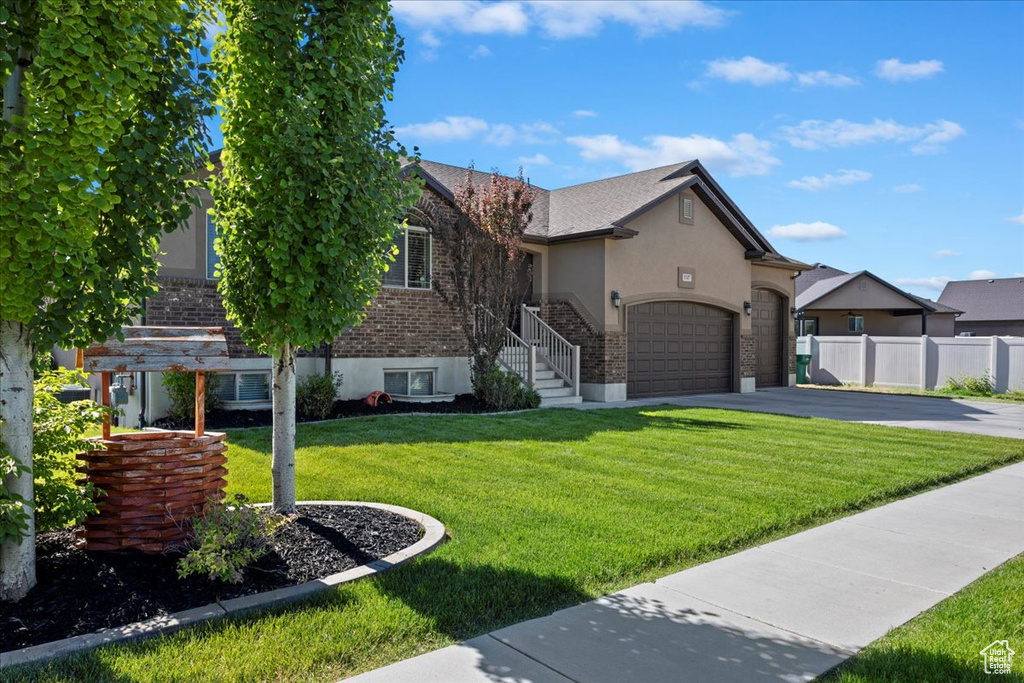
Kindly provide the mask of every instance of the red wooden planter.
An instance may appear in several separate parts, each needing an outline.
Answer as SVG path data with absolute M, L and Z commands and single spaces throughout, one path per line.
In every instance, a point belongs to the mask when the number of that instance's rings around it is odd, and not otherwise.
M 135 549 L 150 553 L 161 552 L 187 538 L 189 518 L 204 514 L 209 501 L 220 501 L 224 498 L 226 463 L 224 433 L 206 433 L 199 437 L 190 431 L 154 431 L 113 435 L 93 440 L 103 446 L 103 450 L 91 450 L 76 455 L 81 464 L 77 469 L 87 480 L 107 493 L 96 502 L 100 514 L 87 518 L 80 534 L 89 550 L 110 550 Z

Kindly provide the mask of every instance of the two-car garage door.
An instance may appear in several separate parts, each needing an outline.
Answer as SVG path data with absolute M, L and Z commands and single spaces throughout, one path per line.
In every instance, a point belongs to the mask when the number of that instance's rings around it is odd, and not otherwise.
M 733 314 L 727 311 L 699 304 L 679 301 L 666 301 L 634 305 L 628 308 L 627 367 L 627 394 L 629 398 L 732 391 L 733 345 Z

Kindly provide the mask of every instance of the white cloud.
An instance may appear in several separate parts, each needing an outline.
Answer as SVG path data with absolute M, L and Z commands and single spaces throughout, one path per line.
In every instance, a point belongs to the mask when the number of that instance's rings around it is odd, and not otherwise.
M 915 126 L 902 125 L 892 120 L 875 119 L 870 123 L 858 123 L 837 119 L 833 121 L 805 120 L 795 126 L 783 126 L 780 130 L 783 136 L 792 146 L 809 150 L 814 150 L 880 142 L 914 143 L 910 150 L 915 154 L 937 153 L 944 150 L 944 144 L 964 135 L 965 131 L 959 124 L 941 119 L 931 123 Z
M 528 5 L 536 22 L 548 37 L 562 39 L 597 35 L 606 23 L 620 23 L 634 28 L 641 37 L 667 32 L 677 31 L 687 26 L 714 27 L 722 25 L 730 13 L 702 2 L 666 2 L 659 0 L 626 1 L 620 0 L 531 0 Z
M 785 64 L 779 63 L 768 63 L 751 56 L 747 56 L 740 59 L 719 59 L 707 63 L 706 77 L 715 78 L 720 78 L 732 83 L 745 82 L 760 86 L 789 81 L 792 77 Z
M 1008 218 L 1007 220 L 1014 223 L 1024 225 L 1024 210 L 1019 215 Z
M 957 257 L 961 255 L 960 251 L 949 249 L 941 249 L 934 252 L 934 255 L 941 258 Z
M 860 85 L 860 81 L 855 78 L 822 70 L 797 73 L 797 81 L 799 85 L 804 87 L 825 86 L 842 88 Z
M 835 174 L 827 173 L 820 177 L 806 176 L 798 180 L 792 180 L 787 183 L 788 187 L 810 191 L 819 191 L 830 187 L 846 185 L 867 181 L 872 178 L 872 174 L 865 171 L 840 169 Z
M 945 286 L 952 278 L 948 276 L 932 276 L 934 277 L 911 278 L 898 278 L 895 280 L 897 284 L 909 287 L 917 287 L 935 290 L 942 290 Z
M 997 274 L 993 271 L 986 269 L 979 269 L 971 272 L 968 276 L 970 280 L 984 280 L 997 278 Z
M 591 110 L 582 110 L 576 110 L 572 112 L 572 115 L 578 118 L 589 118 L 596 117 L 599 115 L 597 113 Z
M 437 48 L 443 43 L 431 30 L 426 30 L 420 36 L 420 41 L 429 48 Z
M 712 27 L 722 25 L 731 13 L 700 1 L 686 2 L 664 2 L 657 0 L 646 0 L 631 2 L 620 0 L 538 0 L 495 2 L 482 2 L 478 0 L 392 0 L 391 5 L 395 18 L 417 29 L 429 28 L 443 31 L 476 34 L 494 34 L 523 35 L 534 25 L 549 38 L 562 39 L 597 35 L 607 23 L 618 23 L 633 27 L 641 37 L 682 29 L 689 26 Z
M 476 59 L 489 57 L 493 55 L 493 52 L 485 45 L 481 44 L 476 47 L 470 54 L 471 59 Z
M 943 63 L 938 60 L 921 60 L 915 63 L 904 63 L 897 59 L 888 59 L 877 62 L 875 72 L 878 77 L 893 82 L 908 80 L 917 80 L 931 77 L 943 71 Z
M 825 222 L 818 221 L 809 223 L 798 222 L 785 225 L 776 225 L 769 229 L 769 234 L 774 237 L 799 241 L 819 241 L 839 239 L 845 237 L 847 233 L 838 226 Z
M 499 34 L 520 35 L 527 31 L 529 20 L 521 2 L 485 3 L 478 0 L 392 0 L 391 4 L 393 13 L 396 18 L 418 28 L 477 34 Z
M 488 123 L 481 119 L 469 116 L 449 116 L 441 120 L 425 123 L 419 123 L 396 127 L 395 133 L 398 138 L 411 138 L 416 140 L 442 142 L 465 141 L 473 138 L 489 129 Z
M 924 188 L 920 185 L 913 183 L 903 184 L 895 186 L 892 189 L 893 193 L 904 194 L 914 193 L 922 191 Z
M 525 166 L 543 166 L 550 165 L 552 162 L 547 156 L 542 153 L 538 153 L 530 157 L 519 157 L 518 162 Z
M 527 124 L 514 125 L 503 123 L 492 124 L 480 118 L 469 116 L 448 116 L 438 120 L 396 127 L 395 132 L 397 137 L 418 142 L 424 141 L 437 142 L 459 142 L 478 138 L 484 134 L 483 142 L 499 146 L 507 146 L 515 143 L 534 144 L 554 143 L 560 132 L 553 126 L 543 121 Z
M 613 135 L 577 136 L 568 138 L 567 142 L 580 148 L 581 157 L 590 160 L 613 160 L 633 171 L 647 169 L 697 158 L 710 169 L 723 171 L 733 176 L 764 175 L 781 162 L 771 154 L 772 144 L 747 133 L 735 134 L 729 141 L 697 135 L 682 137 L 660 135 L 645 138 L 646 147 L 626 143 Z

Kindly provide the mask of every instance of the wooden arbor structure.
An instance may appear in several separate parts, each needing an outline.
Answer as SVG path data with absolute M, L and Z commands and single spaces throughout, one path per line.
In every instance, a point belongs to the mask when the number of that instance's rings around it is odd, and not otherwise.
M 122 340 L 112 339 L 85 349 L 82 354 L 82 369 L 101 373 L 101 403 L 109 406 L 111 373 L 185 371 L 196 372 L 195 431 L 150 430 L 133 433 L 111 434 L 109 417 L 104 418 L 102 437 L 93 440 L 102 448 L 77 454 L 79 473 L 105 493 L 97 502 L 99 513 L 86 519 L 82 532 L 88 550 L 135 549 L 152 553 L 161 552 L 186 539 L 188 519 L 204 513 L 208 502 L 223 500 L 225 484 L 225 434 L 205 432 L 205 372 L 231 370 L 223 328 L 125 327 Z

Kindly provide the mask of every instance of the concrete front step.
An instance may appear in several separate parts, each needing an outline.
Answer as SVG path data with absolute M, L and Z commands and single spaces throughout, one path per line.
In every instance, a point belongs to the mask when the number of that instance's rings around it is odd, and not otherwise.
M 536 378 L 534 382 L 534 386 L 538 391 L 550 389 L 562 388 L 566 386 L 565 381 L 559 377 L 554 377 L 550 378 Z
M 542 396 L 541 407 L 546 407 L 562 405 L 567 405 L 580 404 L 583 400 L 581 396 L 570 396 L 546 397 Z
M 572 387 L 564 386 L 563 382 L 563 386 L 555 388 L 538 388 L 537 390 L 542 399 L 551 398 L 570 396 L 574 393 Z

